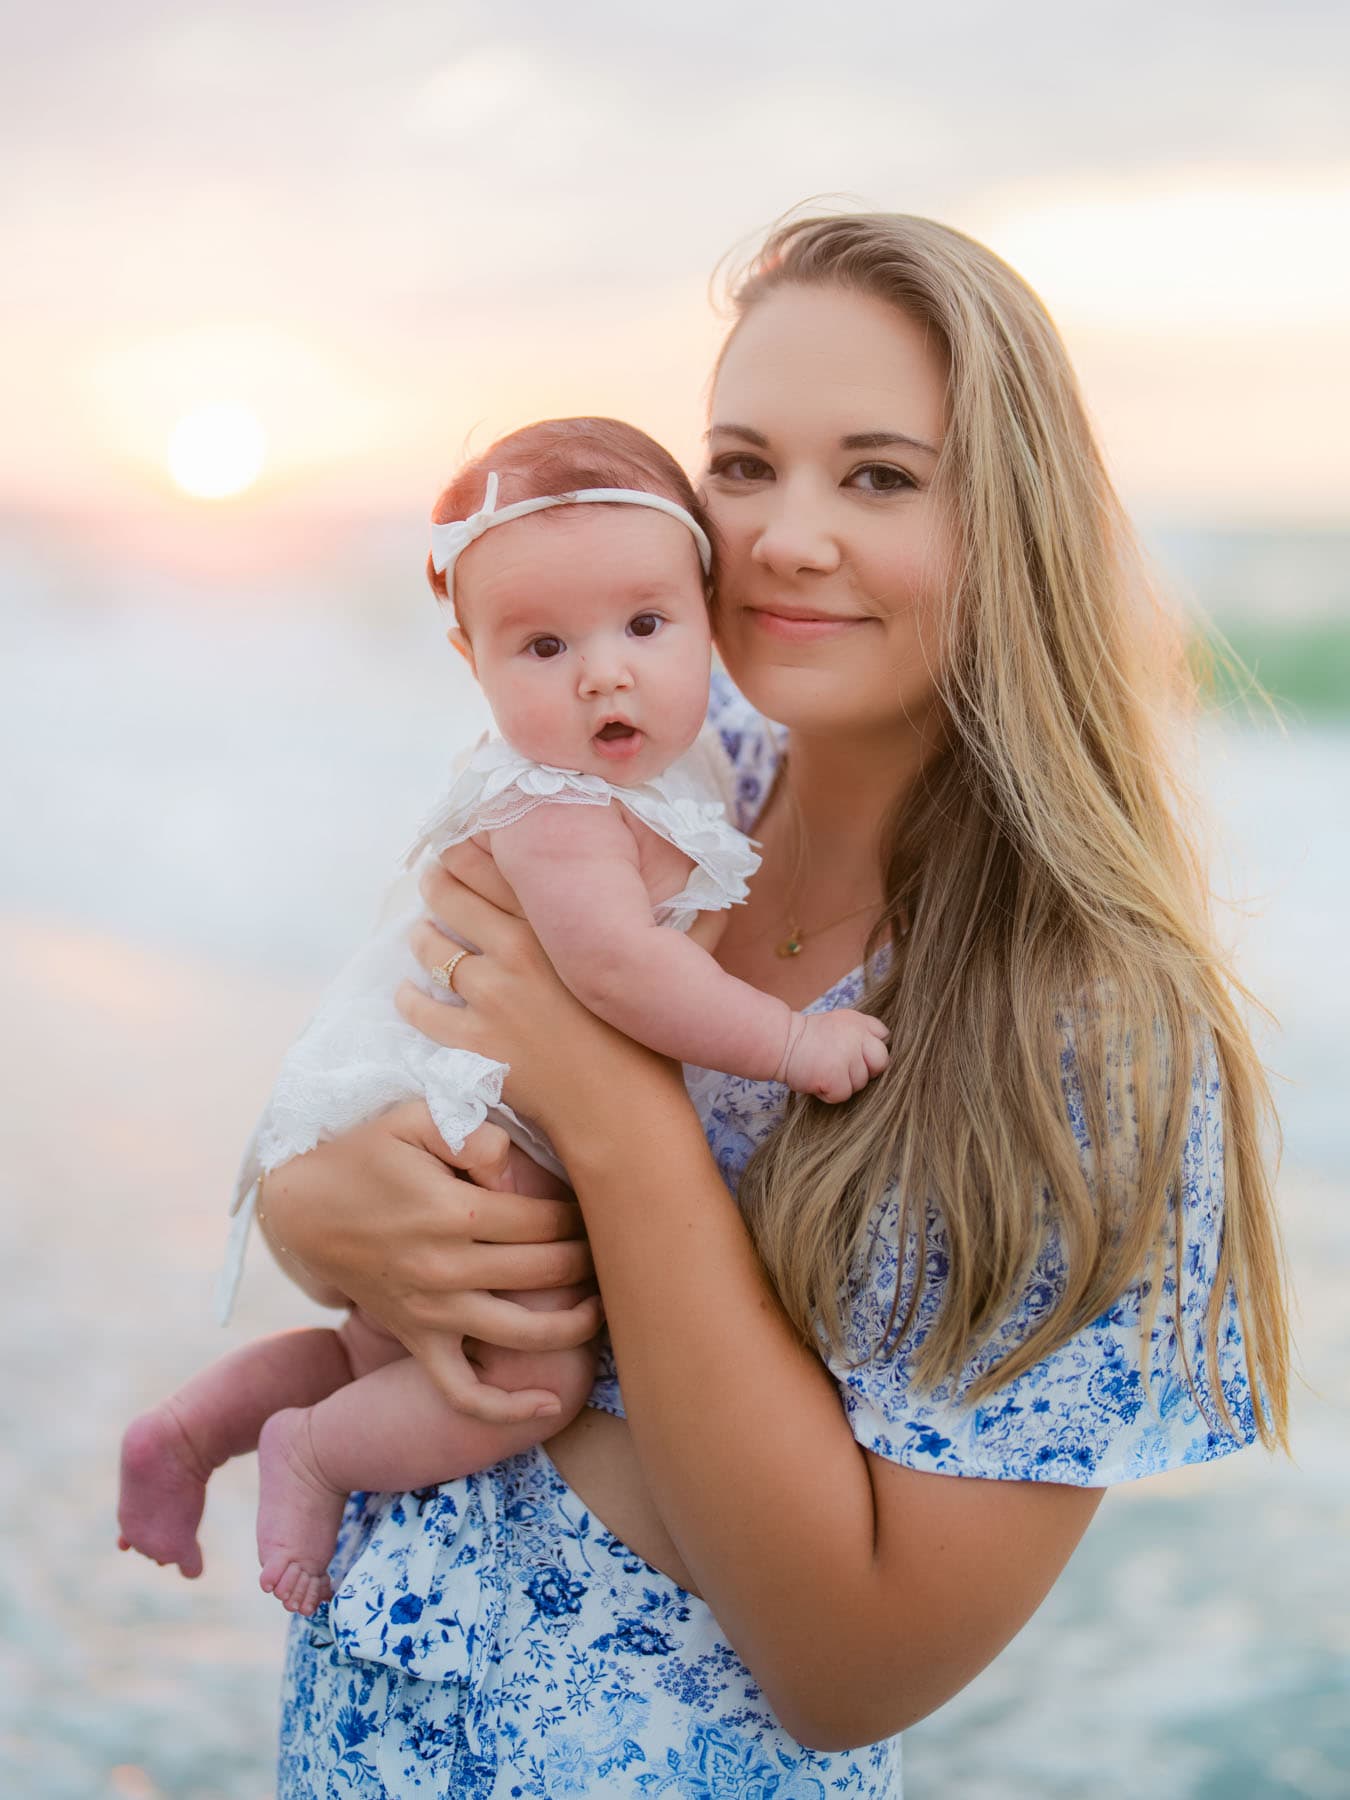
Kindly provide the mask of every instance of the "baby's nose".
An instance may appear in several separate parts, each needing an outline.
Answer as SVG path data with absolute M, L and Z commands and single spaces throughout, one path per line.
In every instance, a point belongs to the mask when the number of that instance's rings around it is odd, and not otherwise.
M 583 695 L 598 695 L 628 689 L 634 684 L 628 660 L 618 654 L 586 654 L 581 665 L 580 688 Z

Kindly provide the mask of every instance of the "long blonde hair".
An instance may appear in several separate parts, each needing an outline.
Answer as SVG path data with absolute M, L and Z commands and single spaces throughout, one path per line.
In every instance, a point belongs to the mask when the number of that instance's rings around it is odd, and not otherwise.
M 947 430 L 937 479 L 962 547 L 938 681 L 948 721 L 946 743 L 891 815 L 881 858 L 886 908 L 868 949 L 893 948 L 864 1003 L 891 1027 L 888 1070 L 842 1109 L 799 1098 L 749 1163 L 739 1190 L 763 1261 L 799 1331 L 843 1350 L 846 1294 L 885 1188 L 897 1176 L 902 1236 L 924 1255 L 927 1200 L 939 1208 L 950 1263 L 941 1308 L 914 1355 L 920 1382 L 954 1378 L 1014 1313 L 1051 1234 L 1065 1278 L 1055 1301 L 969 1390 L 978 1399 L 1048 1355 L 1142 1280 L 1149 1284 L 1142 1329 L 1151 1329 L 1168 1271 L 1179 1341 L 1185 1270 L 1182 1177 L 1195 1074 L 1213 1052 L 1223 1096 L 1223 1233 L 1205 1332 L 1208 1386 L 1225 1424 L 1233 1423 L 1219 1380 L 1218 1345 L 1224 1309 L 1235 1292 L 1258 1431 L 1267 1445 L 1285 1442 L 1289 1352 L 1282 1262 L 1263 1138 L 1270 1094 L 1240 1008 L 1245 998 L 1213 940 L 1206 873 L 1187 832 L 1168 737 L 1189 688 L 1179 634 L 1160 606 L 1092 434 L 1065 350 L 1042 304 L 1016 274 L 980 244 L 934 222 L 889 214 L 796 220 L 775 231 L 733 293 L 739 318 L 780 284 L 835 287 L 881 298 L 927 325 L 949 362 Z M 1085 1168 L 1065 1104 L 1064 1058 L 1081 1090 L 1081 1133 L 1096 1155 Z M 922 1261 L 903 1310 L 898 1286 L 885 1336 L 905 1334 L 924 1288 Z

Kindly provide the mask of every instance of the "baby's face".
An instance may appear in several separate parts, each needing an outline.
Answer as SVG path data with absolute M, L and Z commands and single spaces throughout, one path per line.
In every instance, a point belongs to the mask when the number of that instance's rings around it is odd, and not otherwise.
M 711 660 L 711 636 L 697 547 L 686 525 L 654 510 L 631 505 L 584 504 L 530 516 L 488 531 L 462 554 L 456 566 L 456 595 L 463 633 L 452 635 L 467 652 L 503 737 L 525 756 L 542 763 L 602 776 L 617 785 L 635 785 L 661 772 L 693 743 L 705 716 Z

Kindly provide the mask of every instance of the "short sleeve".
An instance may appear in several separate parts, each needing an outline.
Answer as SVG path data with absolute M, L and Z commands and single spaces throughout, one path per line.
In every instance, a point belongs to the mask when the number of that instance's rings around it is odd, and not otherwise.
M 734 823 L 742 831 L 751 833 L 771 789 L 787 733 L 759 715 L 724 673 L 715 670 L 711 680 L 707 721 L 717 732 L 735 775 Z
M 853 1286 L 847 1331 L 847 1357 L 830 1358 L 855 1438 L 883 1458 L 926 1472 L 1100 1487 L 1219 1457 L 1251 1443 L 1257 1435 L 1234 1294 L 1230 1287 L 1219 1325 L 1219 1374 L 1234 1430 L 1227 1430 L 1210 1385 L 1205 1334 L 1223 1223 L 1223 1130 L 1220 1075 L 1212 1044 L 1207 1042 L 1191 1075 L 1189 1128 L 1181 1166 L 1182 1256 L 1163 1259 L 1162 1289 L 1146 1343 L 1139 1328 L 1149 1292 L 1142 1283 L 1046 1358 L 974 1403 L 966 1395 L 980 1374 L 1003 1357 L 1054 1303 L 1064 1273 L 1053 1242 L 1038 1263 L 1018 1311 L 955 1379 L 923 1389 L 911 1377 L 911 1366 L 940 1305 L 948 1264 L 943 1226 L 933 1210 L 926 1219 L 927 1261 L 924 1290 L 904 1339 L 872 1354 L 884 1335 L 899 1273 L 903 1315 L 919 1264 L 917 1230 L 901 1252 L 897 1197 L 884 1196 L 869 1266 Z M 1076 1065 L 1070 1046 L 1060 1068 L 1066 1103 L 1082 1156 L 1087 1154 Z

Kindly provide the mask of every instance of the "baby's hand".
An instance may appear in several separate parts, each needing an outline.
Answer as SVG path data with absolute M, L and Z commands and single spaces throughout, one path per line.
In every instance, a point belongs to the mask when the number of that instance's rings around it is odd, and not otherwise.
M 795 1091 L 813 1094 L 830 1103 L 839 1103 L 862 1089 L 871 1077 L 883 1071 L 889 1058 L 885 1042 L 889 1029 L 878 1019 L 852 1010 L 842 1009 L 816 1014 L 794 1014 L 790 1025 L 788 1046 L 776 1077 Z

